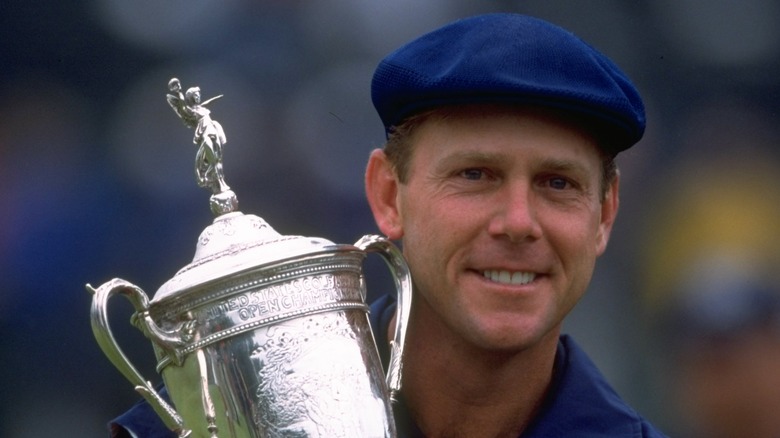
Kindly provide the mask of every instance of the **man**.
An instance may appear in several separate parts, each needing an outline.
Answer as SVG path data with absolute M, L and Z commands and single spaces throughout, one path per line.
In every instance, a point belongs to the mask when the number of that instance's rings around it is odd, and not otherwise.
M 387 146 L 371 153 L 366 176 L 367 197 L 378 226 L 389 238 L 401 240 L 416 285 L 404 356 L 403 401 L 396 419 L 407 428 L 404 436 L 463 437 L 661 436 L 655 429 L 619 400 L 580 349 L 567 337 L 559 337 L 563 320 L 586 290 L 597 258 L 605 249 L 618 208 L 618 179 L 613 157 L 639 140 L 644 130 L 644 111 L 638 92 L 612 62 L 566 31 L 533 18 L 504 14 L 492 14 L 459 21 L 417 39 L 389 55 L 377 68 L 372 86 L 374 102 L 388 132 Z M 373 306 L 388 322 L 393 310 L 383 300 Z
M 491 14 L 458 21 L 412 41 L 384 59 L 375 72 L 371 95 L 389 136 L 385 149 L 372 151 L 366 173 L 367 197 L 379 229 L 390 238 L 402 241 L 416 287 L 407 333 L 401 399 L 395 410 L 400 437 L 649 437 L 662 435 L 620 400 L 572 339 L 560 335 L 562 321 L 586 290 L 597 258 L 605 250 L 618 207 L 618 176 L 613 156 L 637 142 L 644 132 L 644 108 L 635 87 L 611 61 L 565 30 L 537 19 L 511 14 Z M 394 298 L 385 296 L 372 305 L 372 324 L 378 339 L 386 339 L 394 318 Z M 131 427 L 140 416 L 129 413 L 119 421 Z M 386 360 L 388 347 L 380 341 L 380 353 Z

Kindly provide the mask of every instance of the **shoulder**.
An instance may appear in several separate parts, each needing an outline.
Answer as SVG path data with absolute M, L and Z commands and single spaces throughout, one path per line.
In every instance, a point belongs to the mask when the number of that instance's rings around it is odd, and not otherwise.
M 624 401 L 611 386 L 584 351 L 569 336 L 561 336 L 557 353 L 555 377 L 546 401 L 530 432 L 529 437 L 556 436 L 599 437 L 603 436 L 633 438 L 653 437 L 665 437 L 662 433 Z
M 177 434 L 168 429 L 153 409 L 145 400 L 141 399 L 127 411 L 110 422 L 109 426 L 112 438 L 132 438 L 136 437 L 151 438 L 176 438 Z M 166 388 L 162 387 L 158 389 L 161 396 L 168 401 Z

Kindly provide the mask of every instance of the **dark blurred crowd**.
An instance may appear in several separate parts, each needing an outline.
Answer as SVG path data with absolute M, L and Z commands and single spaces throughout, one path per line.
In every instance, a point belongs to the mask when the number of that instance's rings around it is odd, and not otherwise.
M 226 131 L 225 174 L 244 212 L 262 216 L 281 233 L 320 236 L 345 244 L 376 231 L 363 198 L 362 175 L 369 150 L 382 144 L 385 132 L 370 103 L 369 80 L 377 61 L 401 42 L 458 17 L 497 10 L 532 14 L 569 28 L 615 60 L 635 81 L 648 105 L 648 133 L 641 143 L 619 159 L 622 175 L 621 216 L 590 290 L 566 327 L 581 341 L 623 396 L 671 435 L 687 437 L 772 437 L 780 430 L 780 310 L 780 131 L 777 120 L 780 109 L 780 4 L 772 0 L 597 0 L 470 1 L 466 0 L 309 2 L 282 0 L 179 1 L 109 0 L 72 2 L 5 0 L 0 5 L 0 331 L 0 435 L 13 438 L 105 436 L 105 422 L 134 402 L 138 396 L 101 353 L 90 331 L 88 282 L 96 286 L 117 275 L 142 287 L 149 295 L 193 258 L 196 236 L 211 222 L 207 192 L 195 185 L 193 137 L 164 101 L 169 78 L 179 77 L 184 87 L 200 85 L 204 98 L 225 95 L 208 106 Z M 146 378 L 157 382 L 151 345 L 129 323 L 130 307 L 117 302 L 113 330 Z

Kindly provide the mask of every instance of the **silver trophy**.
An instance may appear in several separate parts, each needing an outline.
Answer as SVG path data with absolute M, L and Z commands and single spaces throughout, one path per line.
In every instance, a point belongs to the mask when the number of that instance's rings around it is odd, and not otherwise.
M 183 93 L 179 80 L 170 80 L 168 102 L 185 124 L 195 130 L 194 142 L 198 147 L 195 166 L 198 185 L 211 189 L 210 206 L 216 218 L 199 236 L 193 261 L 159 288 L 151 301 L 142 289 L 122 279 L 113 279 L 96 288 L 86 285 L 93 294 L 91 317 L 93 332 L 104 353 L 155 410 L 169 428 L 183 437 L 258 438 L 305 437 L 336 438 L 396 437 L 391 403 L 400 387 L 404 337 L 411 301 L 411 280 L 409 270 L 398 248 L 385 238 L 367 234 L 353 245 L 336 244 L 321 238 L 280 235 L 260 217 L 239 213 L 237 198 L 225 182 L 221 159 L 226 138 L 221 125 L 212 119 L 206 105 L 215 98 L 201 102 L 200 89 L 194 86 Z M 362 262 L 371 251 L 380 254 L 392 272 L 397 291 L 398 311 L 387 374 L 383 370 L 369 324 Z M 111 333 L 106 303 L 116 293 L 126 297 L 136 309 L 130 321 L 151 340 L 160 372 L 174 406 L 166 402 L 125 356 Z

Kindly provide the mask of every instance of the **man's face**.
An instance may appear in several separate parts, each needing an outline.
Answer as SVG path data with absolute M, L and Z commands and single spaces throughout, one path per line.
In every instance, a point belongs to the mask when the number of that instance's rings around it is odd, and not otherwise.
M 563 319 L 581 297 L 590 281 L 596 258 L 604 251 L 617 209 L 617 180 L 610 188 L 603 203 L 600 199 L 601 160 L 594 140 L 580 131 L 551 117 L 517 109 L 491 112 L 463 110 L 448 118 L 433 118 L 423 123 L 413 135 L 413 152 L 407 184 L 398 184 L 395 200 L 398 228 L 384 231 L 394 238 L 403 238 L 403 245 L 415 282 L 415 319 L 470 345 L 491 350 L 515 350 L 527 348 L 544 339 L 556 339 Z

